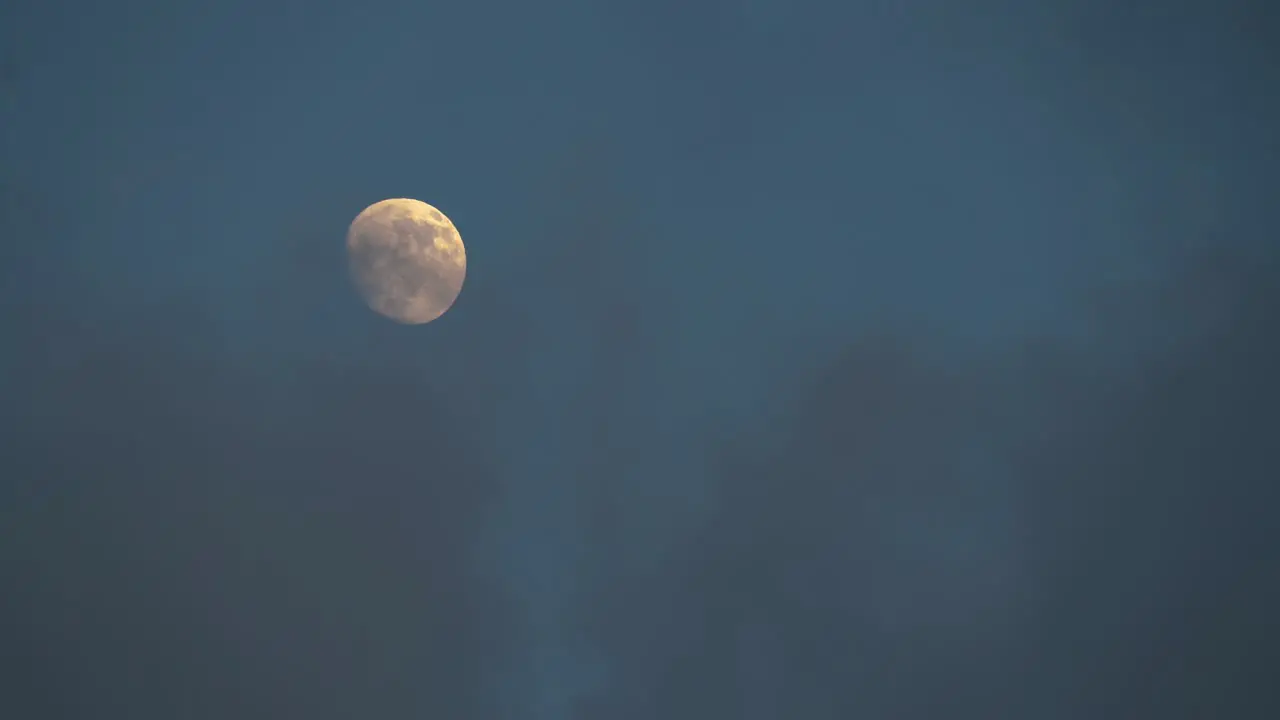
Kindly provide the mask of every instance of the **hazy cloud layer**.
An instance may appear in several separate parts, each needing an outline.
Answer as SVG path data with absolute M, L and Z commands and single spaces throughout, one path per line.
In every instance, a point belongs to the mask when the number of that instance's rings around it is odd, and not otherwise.
M 992 0 L 962 11 L 954 2 L 913 4 L 634 3 L 502 13 L 464 4 L 387 16 L 324 2 L 302 15 L 268 3 L 250 23 L 233 2 L 197 16 L 176 5 L 100 14 L 54 39 L 47 6 L 0 13 L 0 33 L 27 27 L 8 86 L 0 200 L 0 438 L 0 715 L 28 718 L 665 718 L 1271 718 L 1280 710 L 1265 670 L 1276 666 L 1275 437 L 1278 288 L 1274 97 L 1260 4 L 1126 8 L 1100 2 L 1028 4 Z M 341 237 L 355 212 L 382 197 L 416 195 L 448 212 L 468 242 L 469 279 L 453 309 L 428 327 L 403 328 L 368 313 L 351 287 Z

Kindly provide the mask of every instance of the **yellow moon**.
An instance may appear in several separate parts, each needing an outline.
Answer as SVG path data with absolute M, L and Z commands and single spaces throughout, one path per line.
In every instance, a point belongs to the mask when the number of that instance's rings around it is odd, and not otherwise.
M 451 221 L 437 208 L 418 200 L 398 198 L 383 200 L 367 207 L 351 222 L 346 240 L 352 279 L 364 301 L 372 310 L 403 324 L 422 324 L 437 319 L 451 307 L 461 290 L 466 274 L 466 253 L 461 237 Z

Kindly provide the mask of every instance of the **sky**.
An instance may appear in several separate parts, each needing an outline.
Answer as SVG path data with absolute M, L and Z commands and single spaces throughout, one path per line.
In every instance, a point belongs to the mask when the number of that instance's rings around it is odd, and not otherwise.
M 107 4 L 56 0 L 0 8 L 0 315 L 5 323 L 0 450 L 0 626 L 4 714 L 31 718 L 96 717 L 811 718 L 1272 717 L 1280 700 L 1264 680 L 1277 637 L 1275 475 L 1277 222 L 1275 14 L 1262 2 L 1176 3 L 749 0 L 347 3 L 273 0 Z M 358 211 L 385 197 L 416 197 L 447 212 L 468 246 L 468 280 L 454 308 L 427 326 L 401 327 L 369 312 L 349 283 L 342 239 Z

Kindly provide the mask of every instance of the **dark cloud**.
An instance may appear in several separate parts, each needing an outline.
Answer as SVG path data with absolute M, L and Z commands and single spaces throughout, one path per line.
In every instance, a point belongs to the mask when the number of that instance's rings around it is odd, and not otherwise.
M 580 717 L 1057 717 L 1199 717 L 1211 712 L 1265 718 L 1277 707 L 1262 669 L 1274 660 L 1277 546 L 1273 408 L 1280 399 L 1274 318 L 1280 309 L 1280 266 L 1251 257 L 1200 259 L 1127 317 L 1100 331 L 1101 356 L 1066 346 L 965 368 L 936 362 L 892 336 L 860 342 L 834 361 L 768 430 L 739 442 L 720 462 L 714 511 L 655 565 L 627 566 L 626 538 L 620 538 L 595 603 L 595 632 L 615 666 L 607 692 L 585 701 Z M 1152 354 L 1130 320 L 1176 340 Z
M 424 374 L 404 365 L 365 370 L 313 357 L 296 357 L 278 372 L 231 358 L 201 306 L 175 297 L 152 303 L 127 300 L 116 290 L 110 316 L 91 317 L 102 308 L 46 302 L 78 288 L 53 284 L 22 296 L 28 307 L 6 313 L 19 330 L 5 412 L 2 561 L 6 714 L 27 716 L 225 717 L 340 716 L 402 713 L 486 718 L 493 712 L 489 675 L 511 637 L 509 607 L 471 562 L 472 543 L 497 487 L 486 438 Z M 315 304 L 298 297 L 278 317 Z

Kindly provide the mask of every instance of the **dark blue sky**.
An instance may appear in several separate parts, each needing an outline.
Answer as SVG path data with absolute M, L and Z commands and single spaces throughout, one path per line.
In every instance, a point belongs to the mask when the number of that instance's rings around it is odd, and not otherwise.
M 37 500 L 12 501 L 15 528 L 133 528 L 129 548 L 150 547 L 175 509 L 208 506 L 222 532 L 279 555 L 262 573 L 351 545 L 385 561 L 386 590 L 323 606 L 299 626 L 269 619 L 293 600 L 249 600 L 229 637 L 275 627 L 287 666 L 291 639 L 362 613 L 386 612 L 380 667 L 399 667 L 405 685 L 383 692 L 375 678 L 355 681 L 332 704 L 276 683 L 342 685 L 355 659 L 320 641 L 294 652 L 327 659 L 307 675 L 265 661 L 212 696 L 243 694 L 219 708 L 289 717 L 364 708 L 401 716 L 454 707 L 458 717 L 631 717 L 645 694 L 651 717 L 719 717 L 730 704 L 662 704 L 639 678 L 679 642 L 621 640 L 586 621 L 618 587 L 689 584 L 677 574 L 642 582 L 692 547 L 727 507 L 725 462 L 792 484 L 790 456 L 813 458 L 824 477 L 947 478 L 983 487 L 975 514 L 950 522 L 919 509 L 871 539 L 845 539 L 873 557 L 886 537 L 936 538 L 955 607 L 1006 607 L 972 586 L 1017 583 L 1026 487 L 1039 477 L 1015 462 L 1019 411 L 1048 426 L 1060 422 L 1064 384 L 1019 376 L 1024 346 L 1045 342 L 1073 377 L 1116 365 L 1131 380 L 1200 328 L 1165 302 L 1206 248 L 1250 253 L 1275 242 L 1276 65 L 1263 40 L 1274 14 L 1259 3 L 953 2 L 835 2 L 759 0 L 347 3 L 270 1 L 95 3 L 11 3 L 0 14 L 6 320 L 16 327 L 8 374 L 23 487 L 83 488 L 93 474 L 133 478 L 92 518 L 49 525 Z M 372 316 L 346 283 L 342 243 L 347 223 L 368 203 L 401 195 L 433 203 L 453 218 L 469 248 L 468 282 L 456 306 L 439 323 L 404 329 Z M 845 399 L 854 406 L 899 382 L 911 420 L 866 420 L 888 433 L 876 447 L 953 459 L 935 467 L 839 470 L 800 428 L 824 421 L 825 373 L 892 374 Z M 457 642 L 494 644 L 441 686 L 488 697 L 496 706 L 422 700 L 413 677 L 449 660 L 396 635 L 398 626 L 460 627 Z M 188 421 L 216 461 L 142 471 L 91 416 L 158 447 Z M 469 578 L 463 619 L 403 602 L 379 612 L 377 598 L 414 583 L 421 551 L 452 570 L 421 569 L 424 603 L 431 606 L 436 578 Z M 184 542 L 222 559 L 187 570 L 182 583 L 250 583 L 206 531 L 176 529 Z M 747 704 L 763 717 L 827 717 L 783 698 L 823 694 L 799 683 Z M 933 593 L 910 585 L 861 594 L 865 619 Z M 80 452 L 63 429 L 70 417 L 104 455 L 70 467 L 50 459 Z M 1044 685 L 1018 710 L 972 711 L 983 717 L 1055 717 Z M 314 501 L 322 524 L 281 531 L 270 518 Z M 93 565 L 70 539 L 58 561 L 20 550 L 30 567 Z M 318 574 L 272 581 L 262 597 L 289 598 L 292 587 L 325 588 Z M 963 419 L 927 435 L 928 418 L 977 415 L 998 423 L 970 437 Z M 169 588 L 155 559 L 133 566 L 140 587 Z M 374 452 L 394 455 L 394 481 L 359 464 Z M 42 656 L 28 683 L 53 683 L 62 659 Z M 909 344 L 920 361 L 884 360 L 878 346 Z M 907 717 L 908 710 L 867 700 L 864 717 Z M 366 563 L 352 559 L 332 587 L 355 585 Z M 219 654 L 199 671 L 214 678 L 238 663 Z M 871 369 L 836 370 L 866 345 Z M 151 699 L 145 712 L 172 718 L 178 706 Z M 599 576 L 601 547 L 622 579 Z M 323 448 L 347 442 L 351 453 L 325 462 Z M 72 591 L 35 582 L 34 599 Z M 200 613 L 172 610 L 176 628 Z M 39 600 L 11 612 L 19 625 Z
M 241 291 L 285 227 L 350 215 L 365 201 L 396 193 L 426 197 L 460 217 L 482 275 L 515 274 L 519 252 L 536 252 L 567 203 L 549 188 L 579 154 L 595 155 L 644 230 L 635 252 L 658 273 L 671 306 L 662 310 L 704 326 L 747 314 L 743 296 L 811 332 L 847 329 L 850 317 L 913 316 L 962 338 L 1061 323 L 1082 275 L 1144 255 L 1134 231 L 1159 207 L 1181 206 L 1189 223 L 1213 214 L 1226 192 L 1202 155 L 1251 157 L 1239 138 L 1239 67 L 1252 58 L 1230 32 L 1239 19 L 1168 20 L 1169 10 L 1128 18 L 1088 7 L 1014 11 L 995 2 L 962 14 L 941 5 L 783 8 L 776 3 L 640 4 L 546 8 L 408 3 L 377 11 L 339 4 L 231 3 L 200 11 L 179 4 L 133 4 L 127 13 L 51 3 L 19 11 L 8 32 L 19 69 L 6 124 L 7 163 L 25 183 L 77 196 L 74 220 L 100 238 L 130 234 L 129 252 L 101 239 L 78 251 L 86 262 L 149 291 L 194 293 L 229 320 L 246 309 Z M 758 279 L 785 269 L 789 284 L 764 294 Z M 758 319 L 733 332 L 757 335 Z

